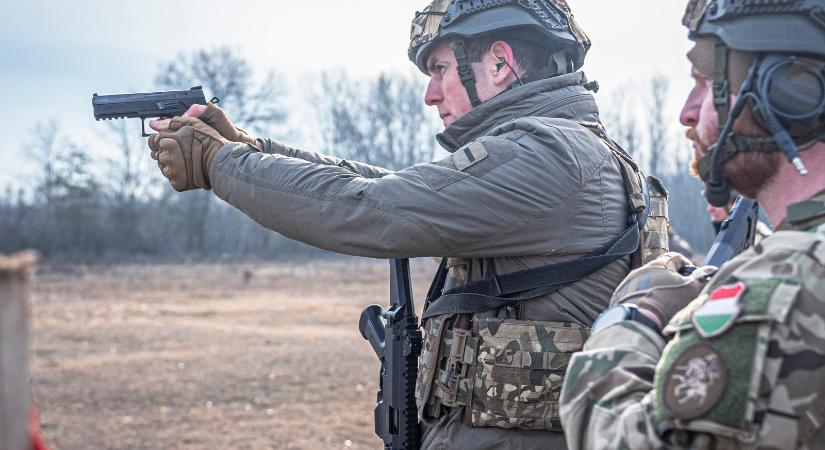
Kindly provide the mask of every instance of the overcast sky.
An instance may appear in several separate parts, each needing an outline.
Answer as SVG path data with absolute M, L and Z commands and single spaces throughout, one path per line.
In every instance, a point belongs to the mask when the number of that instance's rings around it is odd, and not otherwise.
M 161 63 L 180 53 L 224 45 L 237 49 L 251 62 L 258 76 L 272 69 L 283 75 L 296 103 L 308 101 L 299 94 L 311 74 L 340 67 L 358 76 L 370 77 L 382 71 L 410 72 L 412 66 L 405 57 L 413 12 L 426 6 L 427 0 L 338 0 L 292 1 L 146 0 L 135 2 L 93 0 L 68 2 L 31 0 L 8 7 L 0 20 L 0 92 L 3 96 L 0 111 L 0 189 L 7 185 L 30 186 L 34 170 L 25 153 L 32 127 L 38 120 L 55 119 L 63 130 L 92 145 L 104 124 L 93 121 L 90 98 L 92 94 L 157 91 L 153 81 Z M 602 104 L 609 101 L 616 90 L 643 83 L 657 73 L 671 79 L 670 111 L 675 124 L 677 111 L 690 86 L 689 69 L 684 54 L 690 46 L 680 22 L 685 0 L 568 0 L 577 18 L 594 42 L 583 67 L 589 78 L 598 80 L 602 88 L 597 100 Z

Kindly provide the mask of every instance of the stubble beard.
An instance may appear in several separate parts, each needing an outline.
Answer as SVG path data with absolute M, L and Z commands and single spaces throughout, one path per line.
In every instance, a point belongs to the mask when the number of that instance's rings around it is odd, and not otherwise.
M 751 198 L 756 198 L 757 194 L 777 175 L 783 161 L 782 156 L 779 152 L 774 151 L 770 152 L 740 152 L 723 164 L 723 174 L 730 183 L 731 187 L 744 196 Z M 699 171 L 699 162 L 702 156 L 715 141 L 709 144 L 693 127 L 686 131 L 686 136 L 697 145 L 698 149 L 694 148 L 694 155 L 690 162 L 690 171 L 692 176 L 705 182 Z

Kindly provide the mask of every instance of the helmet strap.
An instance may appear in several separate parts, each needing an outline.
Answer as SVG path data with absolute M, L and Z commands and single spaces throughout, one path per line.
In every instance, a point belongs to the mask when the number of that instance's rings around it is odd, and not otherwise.
M 482 103 L 478 96 L 476 88 L 476 81 L 465 50 L 464 41 L 460 39 L 450 42 L 450 47 L 454 53 L 457 64 L 457 69 L 461 82 L 467 93 L 473 108 L 477 107 Z
M 730 49 L 721 41 L 718 40 L 714 45 L 714 54 L 715 60 L 713 86 L 712 84 L 714 104 L 717 113 L 718 121 L 718 129 L 720 133 L 727 121 L 730 109 L 730 83 L 728 77 L 728 60 Z
M 705 186 L 705 197 L 711 205 L 719 207 L 725 206 L 728 202 L 730 197 L 730 188 L 728 180 L 723 176 L 723 164 L 738 152 L 743 150 L 741 144 L 732 143 L 730 146 L 726 146 L 732 131 L 734 123 L 748 103 L 747 97 L 751 91 L 759 61 L 753 63 L 740 90 L 736 102 L 730 111 L 730 101 L 729 82 L 726 75 L 720 77 L 720 73 L 727 73 L 727 61 L 728 51 L 726 47 L 723 51 L 717 44 L 716 49 L 716 63 L 714 71 L 715 77 L 713 87 L 714 102 L 717 107 L 718 120 L 720 129 L 717 143 L 711 146 L 707 155 L 710 159 L 709 175 L 706 179 Z M 717 95 L 718 84 L 727 89 L 724 94 Z M 720 97 L 726 98 L 723 106 Z

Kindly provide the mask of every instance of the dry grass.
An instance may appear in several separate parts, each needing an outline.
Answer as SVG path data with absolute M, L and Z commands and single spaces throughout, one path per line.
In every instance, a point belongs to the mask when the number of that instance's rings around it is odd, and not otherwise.
M 369 303 L 387 304 L 388 264 L 384 261 L 351 258 L 323 261 L 253 265 L 124 265 L 108 267 L 54 266 L 40 268 L 33 286 L 33 333 L 32 382 L 34 399 L 40 409 L 46 441 L 55 449 L 118 448 L 166 449 L 171 448 L 381 448 L 381 443 L 373 432 L 372 414 L 377 386 L 378 361 L 367 343 L 356 330 L 361 309 Z M 421 303 L 435 263 L 424 260 L 413 265 L 416 300 Z

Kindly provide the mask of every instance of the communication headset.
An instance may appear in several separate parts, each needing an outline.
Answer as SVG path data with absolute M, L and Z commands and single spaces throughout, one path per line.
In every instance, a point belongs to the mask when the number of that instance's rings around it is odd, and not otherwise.
M 760 57 L 752 66 L 740 90 L 738 98 L 720 134 L 717 146 L 723 146 L 732 130 L 732 125 L 746 105 L 750 104 L 757 123 L 769 132 L 780 149 L 801 175 L 809 173 L 799 157 L 799 151 L 806 149 L 825 139 L 825 61 L 799 56 L 780 54 L 767 54 Z M 712 154 L 711 171 L 705 193 L 710 203 L 719 206 L 726 203 L 729 196 L 729 187 L 722 174 L 723 152 L 717 148 Z M 801 149 L 797 147 L 797 141 L 805 145 Z
M 773 135 L 783 132 L 796 138 L 810 138 L 815 142 L 821 139 L 825 130 L 825 61 L 818 61 L 802 57 L 775 55 L 768 55 L 761 60 L 756 72 L 756 84 L 753 92 L 750 96 L 757 121 Z M 781 147 L 783 141 L 777 139 Z

